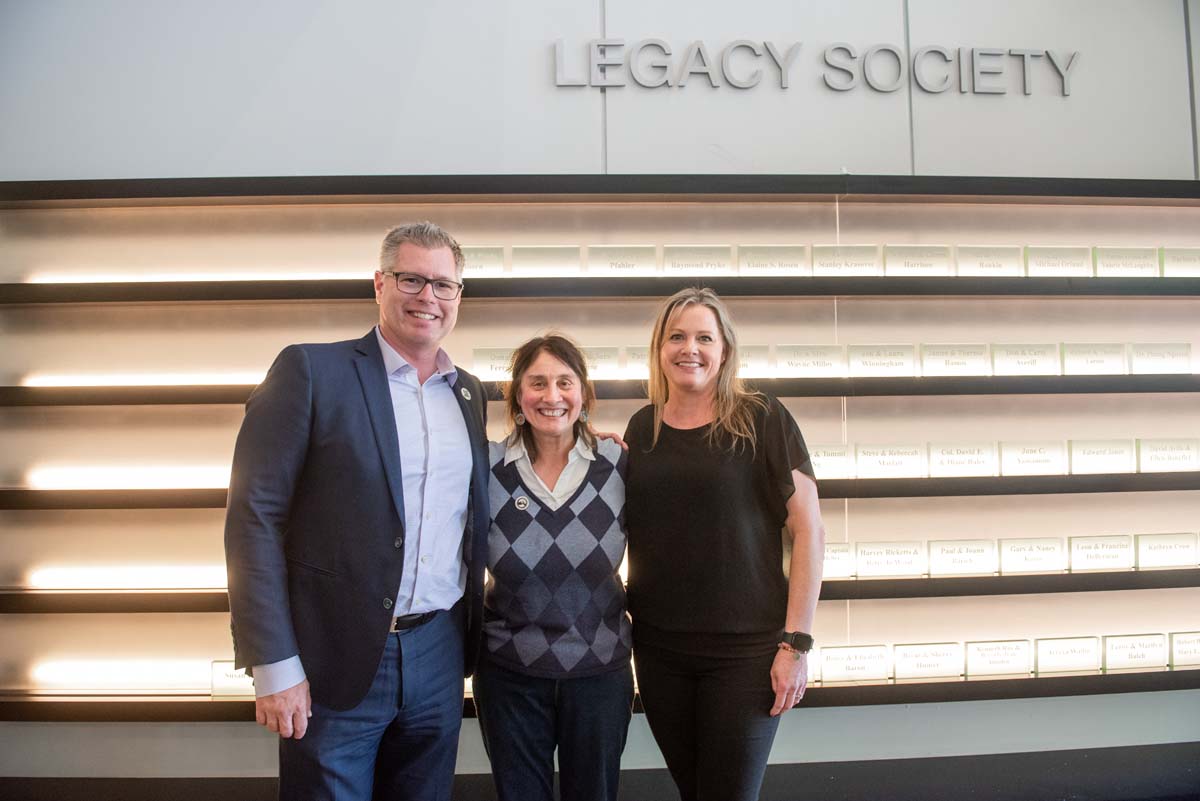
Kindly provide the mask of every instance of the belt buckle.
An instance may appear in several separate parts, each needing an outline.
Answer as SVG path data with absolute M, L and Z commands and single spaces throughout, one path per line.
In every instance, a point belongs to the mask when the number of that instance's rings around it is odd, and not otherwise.
M 429 621 L 435 613 L 427 612 L 394 617 L 390 629 L 390 633 L 401 633 L 415 628 Z

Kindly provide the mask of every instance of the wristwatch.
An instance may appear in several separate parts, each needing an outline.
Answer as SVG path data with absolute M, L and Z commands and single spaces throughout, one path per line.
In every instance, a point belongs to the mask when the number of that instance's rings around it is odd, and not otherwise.
M 813 637 L 809 634 L 801 632 L 793 632 L 783 631 L 780 636 L 779 643 L 788 647 L 800 653 L 808 653 L 812 649 L 814 642 Z

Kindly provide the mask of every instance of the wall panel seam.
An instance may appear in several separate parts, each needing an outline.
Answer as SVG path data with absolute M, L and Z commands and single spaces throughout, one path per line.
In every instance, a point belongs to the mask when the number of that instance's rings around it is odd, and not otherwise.
M 1193 171 L 1195 180 L 1200 180 L 1200 142 L 1197 131 L 1197 108 L 1196 99 L 1197 89 L 1195 81 L 1195 55 L 1193 51 L 1194 42 L 1192 38 L 1190 14 L 1190 0 L 1182 0 L 1184 19 L 1185 50 L 1187 59 L 1189 98 L 1189 103 L 1191 111 L 1191 129 L 1193 149 Z
M 915 126 L 913 100 L 912 77 L 910 72 L 909 80 L 905 82 L 908 108 L 910 164 L 910 174 L 916 175 L 915 156 Z M 908 0 L 903 0 L 903 19 L 905 50 L 905 60 L 909 70 L 913 69 L 910 29 L 910 12 Z M 905 73 L 906 65 L 900 65 L 901 74 Z
M 608 126 L 607 103 L 607 89 L 602 87 L 600 92 L 601 108 L 601 174 L 608 175 L 608 140 L 607 136 Z M 600 34 L 602 39 L 607 39 L 606 0 L 599 0 L 600 24 Z

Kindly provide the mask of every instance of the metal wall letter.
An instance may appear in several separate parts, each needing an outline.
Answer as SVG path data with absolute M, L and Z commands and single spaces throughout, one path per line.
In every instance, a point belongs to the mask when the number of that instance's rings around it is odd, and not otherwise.
M 1038 59 L 1046 57 L 1060 80 L 1062 97 L 1071 96 L 1071 77 L 1079 62 L 1080 52 L 1017 48 L 974 48 L 927 45 L 916 48 L 909 60 L 901 46 L 885 43 L 868 46 L 860 58 L 858 49 L 848 42 L 834 42 L 821 51 L 824 67 L 821 78 L 827 89 L 847 93 L 863 84 L 878 93 L 894 93 L 908 81 L 929 94 L 948 92 L 957 80 L 959 94 L 1008 94 L 1007 70 L 1013 59 L 1019 59 L 1023 95 L 1033 95 L 1033 73 Z M 802 42 L 795 42 L 783 50 L 775 42 L 738 39 L 723 45 L 717 62 L 702 39 L 689 42 L 679 63 L 674 62 L 672 46 L 661 38 L 640 39 L 627 48 L 624 39 L 612 38 L 588 40 L 586 64 L 568 65 L 565 40 L 554 39 L 555 86 L 562 87 L 590 86 L 602 89 L 627 85 L 626 69 L 633 82 L 641 87 L 686 86 L 693 75 L 702 75 L 713 89 L 724 85 L 743 90 L 761 86 L 765 71 L 763 54 L 777 71 L 780 89 L 789 89 L 790 73 L 802 50 Z M 895 77 L 879 66 L 879 56 L 885 53 L 896 63 Z M 583 75 L 571 67 L 587 69 Z M 739 50 L 750 51 L 745 55 L 737 55 Z
M 790 47 L 782 57 L 774 43 L 766 40 L 764 44 L 767 51 L 779 71 L 780 77 L 780 86 L 783 90 L 789 87 L 789 71 L 792 64 L 800 52 L 802 42 L 797 42 Z
M 1004 61 L 988 64 L 983 63 L 984 58 L 999 58 L 1007 55 L 1005 50 L 991 48 L 972 48 L 973 81 L 973 91 L 978 94 L 1006 94 L 1007 86 L 1003 84 L 993 84 L 989 85 L 984 83 L 985 77 L 995 75 L 1004 78 Z
M 852 66 L 857 58 L 857 51 L 853 46 L 847 43 L 836 43 L 827 47 L 824 52 L 824 61 L 831 68 L 845 73 L 848 79 L 842 82 L 833 81 L 828 70 L 822 76 L 825 83 L 829 88 L 839 91 L 849 91 L 857 86 L 858 78 Z M 840 51 L 848 55 L 848 60 L 839 59 L 836 55 Z
M 895 91 L 901 87 L 906 75 L 906 60 L 898 47 L 888 44 L 873 45 L 865 51 L 862 60 L 863 79 L 873 89 L 880 92 L 889 93 Z M 898 71 L 895 81 L 889 85 L 877 80 L 871 70 L 871 64 L 874 56 L 881 52 L 891 53 L 897 62 Z
M 707 77 L 712 87 L 718 86 L 716 71 L 705 45 L 700 39 L 689 44 L 681 63 L 675 85 L 679 87 L 685 86 L 691 74 L 702 74 Z
M 647 88 L 654 88 L 665 85 L 670 85 L 670 56 L 672 51 L 668 43 L 660 39 L 645 39 L 635 43 L 628 51 L 628 65 L 631 76 L 636 83 Z M 642 71 L 640 60 L 641 51 L 646 48 L 658 48 L 663 56 L 649 60 L 645 66 L 660 71 L 652 77 L 647 77 Z
M 761 57 L 763 53 L 762 49 L 757 43 L 747 40 L 736 40 L 728 45 L 724 50 L 722 56 L 722 73 L 727 83 L 739 89 L 746 89 L 754 87 L 760 82 L 762 75 L 762 69 L 756 68 L 746 79 L 739 79 L 733 73 L 731 62 L 731 57 L 734 51 L 739 48 L 744 48 L 752 51 L 755 57 Z
M 556 86 L 586 86 L 587 82 L 582 78 L 570 78 L 566 77 L 564 65 L 564 42 L 561 38 L 554 41 L 555 63 L 555 70 Z
M 1023 91 L 1027 96 L 1032 94 L 1031 60 L 1034 58 L 1039 58 L 1043 56 L 1043 51 L 1039 50 L 1015 49 L 1010 49 L 1009 56 L 1018 56 L 1022 58 Z
M 590 59 L 590 85 L 596 87 L 616 87 L 625 85 L 625 78 L 619 71 L 623 66 L 623 58 L 620 52 L 624 46 L 624 40 L 619 39 L 592 40 L 589 47 Z
M 913 56 L 912 74 L 915 81 L 922 90 L 931 93 L 940 93 L 946 91 L 950 86 L 951 80 L 949 71 L 943 74 L 940 82 L 934 83 L 927 81 L 921 71 L 921 62 L 924 57 L 932 53 L 937 53 L 946 64 L 950 64 L 953 60 L 950 53 L 946 48 L 939 46 L 926 46 L 918 49 Z
M 1075 51 L 1071 53 L 1064 63 L 1064 57 L 1055 55 L 1054 51 L 1047 50 L 1046 53 L 1051 63 L 1060 76 L 1062 88 L 1062 96 L 1070 96 L 1070 74 L 1078 62 L 1079 51 Z

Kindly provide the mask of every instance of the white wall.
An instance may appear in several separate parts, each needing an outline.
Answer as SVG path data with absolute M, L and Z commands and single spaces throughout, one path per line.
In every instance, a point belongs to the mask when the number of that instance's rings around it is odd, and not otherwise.
M 917 174 L 1042 176 L 1185 179 L 1194 178 L 1189 95 L 1187 42 L 1183 3 L 1167 0 L 1132 2 L 1125 0 L 1009 0 L 988 14 L 958 0 L 909 0 L 911 46 L 960 42 L 967 46 L 1080 51 L 1078 64 L 1071 72 L 1071 96 L 1047 89 L 1060 87 L 1060 78 L 1045 56 L 1031 61 L 1032 95 L 1023 95 L 1019 60 L 1009 57 L 1005 76 L 1008 92 L 1002 95 L 961 94 L 953 90 L 935 95 L 914 91 L 913 108 Z
M 127 0 L 0 2 L 0 180 L 287 175 L 621 173 L 857 173 L 1169 178 L 1195 178 L 1184 2 L 1191 3 L 1193 33 L 1197 25 L 1197 0 L 1018 0 L 1000 5 L 979 0 L 821 0 L 800 4 L 785 0 L 561 3 L 550 0 L 463 0 L 451 4 L 348 0 L 183 1 Z M 859 49 L 890 42 L 909 55 L 921 45 L 1079 50 L 1070 97 L 1062 97 L 1047 58 L 1033 60 L 1034 94 L 1022 94 L 1017 59 L 1006 56 L 1005 95 L 923 91 L 906 82 L 895 92 L 829 90 L 822 80 L 824 47 L 842 40 Z M 572 73 L 585 68 L 587 41 L 606 35 L 627 41 L 659 36 L 671 44 L 677 66 L 689 42 L 703 40 L 717 62 L 724 46 L 737 39 L 803 45 L 784 91 L 768 58 L 738 54 L 738 69 L 763 68 L 763 81 L 752 89 L 710 86 L 698 75 L 684 87 L 555 87 L 553 42 L 561 37 Z
M 601 103 L 598 95 L 556 93 L 546 68 L 555 36 L 585 39 L 597 34 L 598 8 L 545 0 L 403 3 L 386 0 L 256 0 L 187 0 L 165 3 L 148 0 L 5 2 L 0 5 L 0 110 L 0 179 L 369 174 L 583 173 L 600 171 Z

